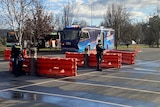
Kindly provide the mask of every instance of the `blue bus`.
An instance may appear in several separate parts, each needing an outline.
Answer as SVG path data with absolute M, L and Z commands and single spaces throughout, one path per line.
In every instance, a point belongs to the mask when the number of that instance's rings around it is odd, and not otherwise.
M 90 51 L 91 50 L 96 48 L 96 45 L 99 39 L 104 42 L 102 42 L 102 43 L 105 49 L 106 49 L 110 50 L 114 48 L 114 30 L 112 28 L 96 27 L 82 27 L 75 26 L 71 27 L 67 27 L 63 29 L 60 33 L 61 37 L 61 45 L 62 51 L 67 52 L 65 51 L 78 52 L 83 52 L 87 47 Z

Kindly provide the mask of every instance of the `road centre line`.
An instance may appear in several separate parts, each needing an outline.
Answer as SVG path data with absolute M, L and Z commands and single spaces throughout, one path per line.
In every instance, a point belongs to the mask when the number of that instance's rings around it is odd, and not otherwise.
M 115 106 L 124 107 L 132 107 L 130 106 L 116 103 L 108 102 L 97 100 L 92 99 L 84 98 L 73 96 L 63 95 L 59 94 L 55 94 L 43 92 L 31 91 L 25 90 L 24 90 L 17 89 L 13 91 L 16 91 L 30 93 L 39 94 L 44 95 L 55 96 L 59 97 L 68 98 L 80 100 L 92 102 L 104 104 Z

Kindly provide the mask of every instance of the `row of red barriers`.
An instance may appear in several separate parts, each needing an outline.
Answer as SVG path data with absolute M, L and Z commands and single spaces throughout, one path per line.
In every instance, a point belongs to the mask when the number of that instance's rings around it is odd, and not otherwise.
M 41 57 L 37 58 L 37 71 L 39 75 L 50 77 L 57 76 L 76 76 L 77 74 L 77 63 L 75 58 L 52 58 L 44 57 Z
M 103 59 L 101 65 L 102 67 L 107 68 L 112 68 L 110 67 L 114 68 L 112 67 L 116 68 L 120 68 L 121 66 L 122 59 L 122 55 L 117 53 L 107 53 L 103 55 Z M 72 52 L 66 52 L 66 57 L 69 58 L 76 58 L 77 60 L 77 66 L 84 66 L 85 55 L 84 53 Z M 90 52 L 88 60 L 89 60 L 88 63 L 90 67 L 95 67 L 97 66 L 96 53 L 92 51 L 93 52 Z
M 56 58 L 42 57 L 38 57 L 37 60 L 37 73 L 42 76 L 52 77 L 55 76 L 76 76 L 77 74 L 77 66 L 84 66 L 85 56 L 85 54 L 84 53 L 70 52 L 66 52 L 66 58 Z M 122 63 L 129 64 L 134 64 L 135 62 L 135 56 L 136 56 L 135 52 L 113 50 L 109 51 L 108 50 L 104 52 L 102 61 L 101 66 L 105 68 L 121 68 L 122 64 Z M 23 64 L 23 71 L 27 73 L 30 73 L 31 69 L 31 58 L 26 56 L 26 51 L 24 51 L 25 56 Z M 89 66 L 91 67 L 95 67 L 97 66 L 96 53 L 95 51 L 91 51 L 89 54 L 88 61 Z M 10 60 L 10 55 L 9 57 L 11 51 L 6 49 L 6 51 L 4 51 L 8 54 L 5 54 L 4 59 L 9 60 Z M 12 71 L 12 64 L 10 61 L 10 71 Z
M 76 76 L 77 74 L 77 63 L 75 58 L 56 58 L 42 57 L 38 57 L 37 60 L 37 73 L 42 76 L 50 77 L 57 76 Z M 23 62 L 22 69 L 24 72 L 30 74 L 31 68 L 31 58 L 29 57 L 25 57 Z M 10 69 L 8 70 L 12 71 L 12 63 L 10 60 L 9 65 L 10 65 Z
M 5 49 L 4 52 L 4 60 L 5 60 L 9 61 L 11 56 L 11 49 Z M 27 51 L 25 50 L 23 50 L 23 55 L 26 56 L 27 56 Z

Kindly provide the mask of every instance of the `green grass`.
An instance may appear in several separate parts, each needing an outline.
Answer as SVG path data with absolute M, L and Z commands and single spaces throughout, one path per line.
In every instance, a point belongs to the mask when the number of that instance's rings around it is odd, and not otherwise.
M 3 56 L 4 52 L 4 50 L 6 47 L 2 45 L 0 45 L 0 56 Z
M 128 49 L 126 45 L 119 45 L 117 49 L 120 50 L 135 50 L 135 45 L 129 45 Z M 61 51 L 61 49 L 51 48 L 52 49 L 50 50 L 50 48 L 42 48 L 41 47 L 40 52 L 46 51 L 47 52 L 48 51 Z M 10 48 L 0 44 L 0 56 L 3 56 L 4 50 L 5 49 Z M 147 45 L 140 44 L 139 46 L 138 44 L 138 49 L 143 48 L 149 48 L 149 46 Z
M 119 45 L 117 49 L 120 50 L 134 50 L 136 45 L 130 45 L 129 44 L 128 49 L 126 45 Z M 141 48 L 149 48 L 149 46 L 148 45 L 140 44 L 138 46 L 139 50 Z
M 40 48 L 39 51 L 61 51 L 61 49 L 51 48 L 52 49 L 48 48 Z

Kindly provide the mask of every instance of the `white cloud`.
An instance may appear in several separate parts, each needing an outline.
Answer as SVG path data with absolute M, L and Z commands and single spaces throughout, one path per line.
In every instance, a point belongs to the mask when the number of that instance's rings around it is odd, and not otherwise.
M 77 4 L 81 4 L 85 2 L 82 0 L 76 0 L 75 3 Z
M 143 16 L 147 15 L 141 12 L 133 11 L 130 13 L 130 15 L 133 19 L 134 18 L 140 17 Z
M 121 3 L 122 6 L 126 6 L 125 7 L 130 14 L 131 14 L 130 18 L 132 19 L 136 19 L 137 18 L 143 20 L 147 20 L 147 18 L 151 15 L 153 15 L 156 11 L 158 4 L 160 4 L 160 0 L 69 0 L 69 1 L 73 3 L 75 7 L 74 12 L 75 13 L 77 18 L 82 19 L 88 19 L 88 20 L 92 17 L 93 20 L 97 19 L 102 20 L 103 18 L 103 16 L 106 11 L 107 7 L 113 3 Z M 56 9 L 53 11 L 57 11 L 54 13 L 62 13 L 62 10 L 63 6 L 68 0 L 49 0 L 49 4 L 52 5 L 50 4 L 55 5 L 51 7 L 57 6 L 60 8 L 58 9 L 54 8 Z M 138 21 L 140 21 L 139 19 Z

